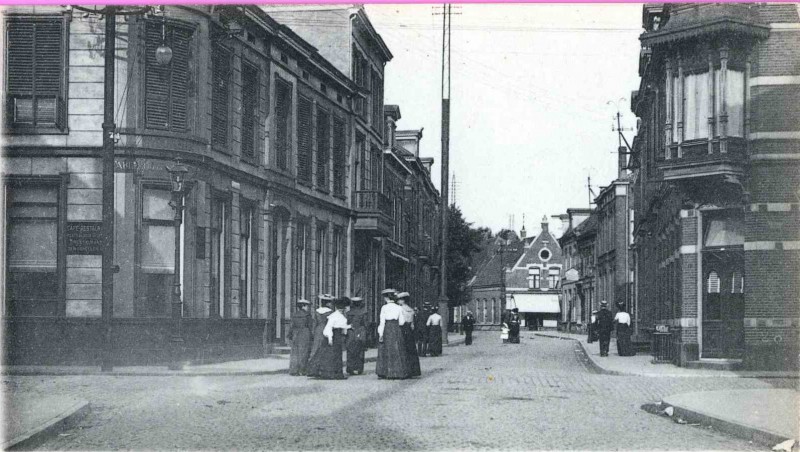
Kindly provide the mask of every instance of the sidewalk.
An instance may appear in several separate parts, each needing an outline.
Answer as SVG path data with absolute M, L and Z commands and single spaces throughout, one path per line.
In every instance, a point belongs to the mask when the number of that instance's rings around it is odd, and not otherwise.
M 800 394 L 797 390 L 772 388 L 767 389 L 732 390 L 695 392 L 674 395 L 662 399 L 662 407 L 674 407 L 673 416 L 689 423 L 698 423 L 711 426 L 726 433 L 770 447 L 788 440 L 797 440 L 800 436 Z M 738 371 L 681 368 L 671 364 L 653 364 L 650 354 L 640 354 L 630 357 L 621 357 L 616 354 L 616 342 L 612 339 L 609 356 L 603 358 L 599 354 L 599 343 L 588 344 L 586 335 L 552 332 L 534 332 L 534 336 L 573 340 L 582 346 L 587 364 L 601 373 L 612 375 L 630 375 L 650 377 L 717 377 L 740 378 L 798 378 L 798 372 Z

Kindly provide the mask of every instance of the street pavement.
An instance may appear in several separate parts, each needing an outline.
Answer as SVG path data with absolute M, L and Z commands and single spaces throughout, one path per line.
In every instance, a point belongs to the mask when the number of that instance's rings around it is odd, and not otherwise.
M 791 378 L 651 377 L 636 375 L 606 375 L 589 364 L 579 342 L 540 337 L 524 332 L 521 344 L 502 344 L 496 332 L 478 332 L 474 345 L 445 348 L 445 355 L 438 358 L 421 358 L 423 377 L 404 381 L 378 380 L 374 374 L 374 364 L 367 364 L 367 374 L 342 381 L 325 381 L 285 375 L 197 376 L 180 377 L 75 375 L 71 376 L 4 376 L 4 390 L 36 396 L 68 396 L 90 401 L 93 409 L 79 424 L 39 446 L 46 450 L 151 449 L 273 449 L 282 450 L 330 449 L 341 450 L 408 449 L 419 450 L 466 449 L 697 450 L 760 450 L 764 447 L 702 426 L 683 425 L 645 412 L 640 406 L 678 394 L 727 390 L 794 389 L 797 381 Z

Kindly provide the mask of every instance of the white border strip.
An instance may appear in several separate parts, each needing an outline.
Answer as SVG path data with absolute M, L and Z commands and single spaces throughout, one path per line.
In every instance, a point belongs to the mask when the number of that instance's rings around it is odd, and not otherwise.
M 765 153 L 758 154 L 754 154 L 749 157 L 751 161 L 790 160 L 800 160 L 800 154 L 776 153 L 777 154 Z
M 766 212 L 787 212 L 791 211 L 792 205 L 791 203 L 754 203 L 750 205 L 750 211 L 755 212 L 760 212 L 760 205 L 766 205 Z
M 695 245 L 684 245 L 680 246 L 680 251 L 679 251 L 681 255 L 690 254 L 695 254 L 697 251 L 697 246 Z
M 800 30 L 800 23 L 770 23 L 769 26 L 771 30 L 778 31 Z
M 765 139 L 800 139 L 800 131 L 771 131 L 769 132 L 751 132 L 748 138 L 752 140 Z
M 789 75 L 785 76 L 759 76 L 750 78 L 749 82 L 751 87 L 754 87 L 768 85 L 793 85 L 800 84 L 800 76 Z

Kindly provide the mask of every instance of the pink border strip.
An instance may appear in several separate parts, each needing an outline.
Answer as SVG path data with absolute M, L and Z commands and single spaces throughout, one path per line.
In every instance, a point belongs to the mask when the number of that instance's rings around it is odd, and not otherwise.
M 156 3 L 150 1 L 140 2 L 121 0 L 102 0 L 98 1 L 75 2 L 79 5 L 174 5 L 178 4 L 195 5 L 199 4 L 238 5 L 250 4 L 254 5 L 265 4 L 344 4 L 339 0 L 292 0 L 270 1 L 226 0 L 163 0 Z M 480 3 L 487 4 L 550 3 L 643 3 L 639 0 L 550 0 L 460 0 L 458 1 L 445 3 L 462 4 Z M 0 0 L 0 5 L 65 5 L 65 0 Z M 440 4 L 444 2 L 432 0 L 365 0 L 357 3 L 362 4 Z M 751 3 L 753 0 L 718 0 L 713 3 Z M 794 0 L 771 0 L 776 3 L 794 3 Z M 674 0 L 669 3 L 687 3 L 691 0 Z

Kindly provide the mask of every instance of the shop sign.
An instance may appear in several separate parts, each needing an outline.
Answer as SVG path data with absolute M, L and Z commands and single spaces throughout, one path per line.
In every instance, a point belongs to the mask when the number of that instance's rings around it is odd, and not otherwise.
M 655 325 L 655 332 L 657 333 L 666 334 L 670 332 L 669 327 L 669 325 L 663 324 L 657 324 L 659 325 Z
M 115 161 L 115 172 L 120 173 L 142 173 L 146 171 L 152 171 L 165 170 L 165 166 L 163 164 L 159 165 L 149 160 L 132 160 L 134 159 L 117 158 Z
M 67 222 L 66 229 L 66 242 L 67 254 L 76 255 L 102 255 L 103 245 L 102 226 L 102 222 L 90 221 L 82 221 L 80 222 Z

